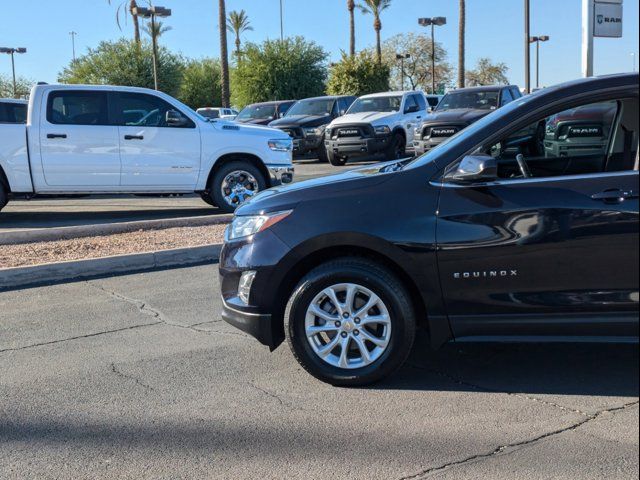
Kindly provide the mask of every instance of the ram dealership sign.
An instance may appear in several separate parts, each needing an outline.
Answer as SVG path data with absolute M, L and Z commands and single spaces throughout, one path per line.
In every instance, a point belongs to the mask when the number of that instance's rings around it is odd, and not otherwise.
M 594 6 L 594 18 L 593 33 L 594 37 L 612 37 L 617 38 L 622 37 L 622 24 L 623 8 L 622 1 L 606 0 L 601 1 L 596 0 Z

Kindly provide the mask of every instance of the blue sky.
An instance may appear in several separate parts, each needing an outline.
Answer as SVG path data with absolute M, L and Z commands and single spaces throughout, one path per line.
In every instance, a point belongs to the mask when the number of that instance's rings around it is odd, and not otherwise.
M 55 82 L 58 74 L 72 57 L 69 31 L 77 31 L 76 50 L 79 55 L 102 40 L 133 36 L 130 19 L 119 31 L 115 21 L 116 6 L 101 0 L 0 0 L 0 46 L 28 47 L 28 54 L 15 57 L 18 74 L 39 81 Z M 523 86 L 524 73 L 522 45 L 523 0 L 467 0 L 467 68 L 472 67 L 478 58 L 486 56 L 495 61 L 505 62 L 510 68 L 508 75 L 512 82 Z M 551 35 L 551 41 L 541 46 L 541 84 L 548 85 L 580 76 L 581 0 L 531 0 L 531 33 Z M 218 56 L 217 0 L 156 0 L 156 4 L 171 8 L 174 15 L 165 22 L 174 28 L 160 39 L 164 45 L 189 57 Z M 343 49 L 348 49 L 348 18 L 345 0 L 284 0 L 284 26 L 286 35 L 301 35 L 322 45 L 335 60 Z M 455 66 L 457 62 L 457 0 L 393 0 L 392 7 L 383 14 L 382 39 L 408 31 L 421 32 L 416 19 L 422 16 L 447 16 L 448 24 L 437 29 L 437 38 L 449 52 L 449 61 Z M 622 39 L 595 39 L 595 74 L 603 74 L 632 70 L 632 52 L 638 53 L 638 0 L 624 0 L 624 34 Z M 279 38 L 279 0 L 227 0 L 227 11 L 246 9 L 255 31 L 245 33 L 244 39 L 257 42 L 267 38 Z M 356 14 L 357 48 L 373 46 L 375 38 L 371 16 Z M 9 56 L 0 56 L 0 74 L 11 74 Z M 534 57 L 532 48 L 532 83 Z M 111 0 L 116 5 L 123 0 Z

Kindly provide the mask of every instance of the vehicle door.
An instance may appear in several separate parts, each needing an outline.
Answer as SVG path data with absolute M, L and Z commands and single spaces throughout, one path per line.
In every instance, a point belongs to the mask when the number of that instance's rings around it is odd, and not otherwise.
M 415 136 L 415 129 L 420 123 L 424 115 L 426 115 L 426 101 L 422 109 L 417 95 L 406 95 L 403 110 L 403 126 L 405 130 L 407 142 L 407 145 L 413 145 L 413 141 Z
M 164 190 L 168 189 L 189 190 L 195 188 L 200 170 L 201 152 L 200 132 L 197 124 L 183 112 L 163 99 L 154 95 L 135 92 L 114 92 L 114 115 L 118 123 L 120 152 L 122 164 L 122 172 L 121 183 L 123 187 L 138 187 L 144 190 Z M 129 121 L 125 113 L 133 110 L 144 112 L 140 119 Z
M 42 97 L 42 111 L 46 113 L 40 117 L 40 158 L 47 189 L 79 191 L 110 189 L 119 186 L 121 164 L 119 151 L 118 128 L 110 122 L 108 113 L 107 90 L 73 90 L 63 89 L 50 91 Z M 37 151 L 30 154 L 37 155 Z
M 497 167 L 495 178 L 466 184 L 457 183 L 451 177 L 461 160 L 450 165 L 443 178 L 437 228 L 439 271 L 447 311 L 456 336 L 479 335 L 562 335 L 638 335 L 638 132 L 638 91 L 594 102 L 593 96 L 556 107 L 528 123 L 535 126 L 541 121 L 546 122 L 545 152 L 537 156 L 519 148 L 504 148 L 507 138 L 524 127 L 515 124 L 510 132 L 479 146 L 475 153 L 495 160 Z M 580 120 L 580 124 L 556 122 L 558 118 Z

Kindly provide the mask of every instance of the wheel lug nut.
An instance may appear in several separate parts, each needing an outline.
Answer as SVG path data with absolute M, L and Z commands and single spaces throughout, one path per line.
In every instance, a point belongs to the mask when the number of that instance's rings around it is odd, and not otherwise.
M 345 318 L 345 319 L 349 317 L 349 314 L 345 312 L 344 314 L 343 312 L 343 318 Z
M 341 322 L 340 321 L 336 321 L 335 324 L 336 327 L 340 327 L 341 326 Z
M 360 323 L 360 318 L 356 317 L 354 320 L 355 323 L 358 324 Z
M 341 335 L 341 337 L 346 338 L 348 334 L 346 332 L 342 332 Z
M 355 336 L 359 335 L 359 331 L 357 329 L 353 331 L 354 335 L 357 335 Z

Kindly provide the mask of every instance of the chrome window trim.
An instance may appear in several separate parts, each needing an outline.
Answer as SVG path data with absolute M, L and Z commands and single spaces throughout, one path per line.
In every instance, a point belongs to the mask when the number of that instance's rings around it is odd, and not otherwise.
M 482 182 L 470 184 L 458 184 L 451 182 L 444 181 L 440 182 L 430 182 L 432 185 L 451 188 L 469 188 L 517 184 L 522 184 L 546 182 L 558 182 L 568 180 L 582 180 L 587 179 L 617 177 L 628 175 L 633 175 L 638 176 L 639 171 L 637 169 L 633 170 L 628 170 L 613 172 L 599 172 L 587 174 L 580 174 L 548 177 L 526 178 L 501 179 L 490 182 Z

